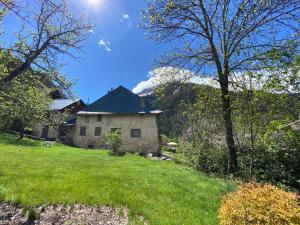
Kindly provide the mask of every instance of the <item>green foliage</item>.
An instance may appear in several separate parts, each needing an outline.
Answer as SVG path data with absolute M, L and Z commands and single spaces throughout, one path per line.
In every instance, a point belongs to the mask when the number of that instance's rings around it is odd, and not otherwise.
M 220 99 L 219 97 L 220 93 L 218 89 L 206 86 L 195 86 L 194 91 L 197 97 L 195 103 L 189 105 L 185 104 L 183 107 L 182 115 L 185 119 L 185 122 L 183 126 L 183 139 L 180 144 L 181 150 L 187 160 L 188 164 L 202 171 L 207 172 L 223 174 L 227 174 L 228 164 L 228 155 L 226 145 L 224 138 L 224 129 L 222 125 L 222 114 L 220 110 Z
M 167 135 L 163 134 L 159 135 L 161 136 L 161 142 L 164 144 L 170 142 L 171 140 Z
M 70 10 L 65 0 L 57 5 L 48 1 L 37 1 L 33 11 L 26 4 L 22 8 L 19 2 L 15 1 L 5 0 L 0 5 L 0 23 L 7 12 L 12 12 L 13 16 L 18 16 L 22 19 L 26 18 L 33 21 L 37 25 L 28 27 L 26 22 L 22 28 L 22 30 L 14 33 L 15 38 L 11 39 L 16 42 L 9 43 L 9 49 L 4 48 L 7 46 L 1 46 L 0 55 L 0 130 L 15 128 L 19 131 L 23 132 L 25 126 L 32 126 L 32 122 L 38 122 L 44 125 L 50 125 L 61 122 L 52 120 L 53 116 L 48 112 L 48 107 L 51 102 L 50 93 L 56 89 L 71 96 L 70 88 L 74 84 L 58 73 L 62 65 L 58 59 L 61 54 L 73 56 L 71 49 L 75 50 L 79 50 L 79 43 L 85 39 L 91 27 L 84 17 L 78 17 L 70 14 Z M 1 33 L 2 36 L 7 33 Z M 44 29 L 46 25 L 48 29 Z
M 106 141 L 107 145 L 111 148 L 113 153 L 119 155 L 117 154 L 122 153 L 119 150 L 119 149 L 122 145 L 122 138 L 120 130 L 115 130 L 117 131 L 107 133 L 106 136 Z
M 265 73 L 270 65 L 274 65 L 271 85 L 274 90 L 289 90 L 287 83 L 299 90 L 299 73 L 289 70 L 295 66 L 287 63 L 291 51 L 299 50 L 299 32 L 300 12 L 298 0 L 289 1 L 289 5 L 282 1 L 241 1 L 186 1 L 164 0 L 149 0 L 147 8 L 142 11 L 142 26 L 147 32 L 149 38 L 160 43 L 173 43 L 174 48 L 166 48 L 170 50 L 157 60 L 159 66 L 178 68 L 185 70 L 190 69 L 190 76 L 201 74 L 215 76 L 221 90 L 221 99 L 222 105 L 217 108 L 223 110 L 223 125 L 227 131 L 222 133 L 225 138 L 229 156 L 229 171 L 236 174 L 238 168 L 237 155 L 237 149 L 245 148 L 237 142 L 237 136 L 243 136 L 235 128 L 232 112 L 235 113 L 232 104 L 232 95 L 229 91 L 236 75 L 242 79 L 246 77 L 245 71 L 261 71 Z M 253 129 L 250 133 L 251 139 L 250 150 L 254 152 L 254 134 Z M 250 127 L 254 124 L 253 120 L 258 117 L 251 114 L 250 122 Z M 283 65 L 289 69 L 283 72 L 277 65 Z M 265 61 L 271 61 L 266 67 Z M 283 36 L 280 30 L 286 31 Z M 276 9 L 281 9 L 279 15 Z M 244 124 L 237 124 L 242 128 Z M 278 63 L 279 59 L 284 59 Z M 290 89 L 293 93 L 295 89 Z
M 226 152 L 226 147 L 224 146 L 217 146 L 217 145 L 209 147 L 205 147 L 202 143 L 198 143 L 194 145 L 188 142 L 184 142 L 184 143 L 181 147 L 184 154 L 188 161 L 187 161 L 190 166 L 192 166 L 201 171 L 209 173 L 226 174 L 227 172 L 227 168 L 228 156 Z
M 299 133 L 295 132 L 279 131 L 279 128 L 299 118 L 300 112 L 299 96 L 294 81 L 294 73 L 289 71 L 295 70 L 299 72 L 299 66 L 294 67 L 293 60 L 281 60 L 285 55 L 278 55 L 281 61 L 277 64 L 279 72 L 274 68 L 274 72 L 271 69 L 268 79 L 254 74 L 249 74 L 250 78 L 253 75 L 257 83 L 264 78 L 262 89 L 258 90 L 254 88 L 250 89 L 244 89 L 237 93 L 233 99 L 234 111 L 234 121 L 237 141 L 239 149 L 238 153 L 239 167 L 239 176 L 245 179 L 249 179 L 254 178 L 260 181 L 270 182 L 282 187 L 300 189 L 299 178 L 300 152 L 296 149 L 300 149 L 299 143 L 300 143 Z M 283 65 L 278 66 L 283 63 L 286 65 L 285 79 L 280 79 Z
M 282 49 L 278 49 L 274 48 L 269 52 L 267 54 L 267 59 L 265 63 L 267 64 L 269 69 L 271 72 L 269 76 L 265 85 L 266 88 L 269 89 L 280 92 L 287 92 L 291 94 L 300 92 L 300 78 L 299 74 L 300 68 L 300 56 L 297 47 L 296 42 L 293 47 Z
M 274 130 L 266 133 L 266 134 L 260 148 L 258 146 L 257 155 L 255 158 L 254 167 L 254 176 L 259 180 L 273 183 L 285 188 L 291 187 L 297 190 L 300 190 L 300 151 L 299 153 L 300 145 L 300 133 L 296 131 L 282 131 Z
M 161 86 L 155 90 L 155 99 L 153 102 L 155 107 L 163 111 L 163 113 L 159 115 L 157 120 L 158 126 L 160 133 L 169 136 L 167 137 L 175 138 L 182 135 L 183 130 L 182 127 L 185 123 L 186 119 L 182 114 L 183 111 L 185 111 L 185 105 L 189 104 L 194 102 L 196 98 L 196 93 L 193 87 L 196 85 L 190 84 L 181 84 L 177 82 L 171 82 Z
M 295 115 L 300 115 L 300 111 L 299 102 L 295 96 L 284 93 L 272 93 L 266 86 L 261 89 L 255 89 L 243 88 L 231 93 L 235 138 L 238 149 L 238 154 L 239 170 L 237 174 L 240 178 L 247 180 L 255 178 L 259 181 L 269 182 L 287 188 L 299 189 L 299 172 L 300 158 L 299 145 L 300 141 L 298 132 L 277 131 L 280 127 L 296 119 Z M 170 119 L 183 122 L 178 127 L 181 131 L 181 137 L 180 150 L 184 155 L 187 163 L 192 166 L 202 171 L 207 172 L 223 174 L 227 174 L 228 164 L 228 154 L 224 137 L 225 132 L 222 123 L 222 113 L 220 109 L 219 90 L 213 88 L 198 85 L 193 87 L 192 91 L 196 97 L 193 102 L 181 102 L 176 107 L 176 111 Z M 258 82 L 263 78 L 255 74 L 249 74 L 250 80 Z M 172 129 L 172 127 L 169 123 L 165 128 Z M 163 96 L 165 102 L 169 103 L 166 96 Z M 158 126 L 165 126 L 161 122 Z
M 50 149 L 43 147 L 42 143 L 25 139 L 21 141 L 10 135 L 0 135 L 0 194 L 1 200 L 14 202 L 18 202 L 22 205 L 37 206 L 44 204 L 68 204 L 72 205 L 78 203 L 92 205 L 128 206 L 130 217 L 142 216 L 151 224 L 159 225 L 180 224 L 200 224 L 211 225 L 218 224 L 217 216 L 220 205 L 222 195 L 234 189 L 234 183 L 202 174 L 191 168 L 176 164 L 170 161 L 156 161 L 130 154 L 123 157 L 113 157 L 108 155 L 106 151 L 83 151 L 79 149 L 57 144 Z
M 48 87 L 41 81 L 37 78 L 37 74 L 29 70 L 25 72 L 26 76 L 19 77 L 11 82 L 10 85 L 1 85 L 0 90 L 0 129 L 3 129 L 9 126 L 16 121 L 20 121 L 24 125 L 30 121 L 35 120 L 33 119 L 39 120 L 43 118 L 49 105 L 51 100 L 48 95 L 51 89 Z M 9 71 L 8 65 L 14 63 L 16 59 L 13 58 L 9 53 L 5 52 L 0 52 L 0 79 L 5 76 L 8 69 Z

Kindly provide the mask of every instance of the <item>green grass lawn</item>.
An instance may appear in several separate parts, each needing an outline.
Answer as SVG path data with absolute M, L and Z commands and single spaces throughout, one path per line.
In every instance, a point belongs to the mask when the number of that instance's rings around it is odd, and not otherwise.
M 168 161 L 154 161 L 130 154 L 123 157 L 110 156 L 107 151 L 85 150 L 59 145 L 49 148 L 43 147 L 40 142 L 28 140 L 17 140 L 15 136 L 0 134 L 0 200 L 20 203 L 24 206 L 34 206 L 42 204 L 62 203 L 67 204 L 80 203 L 92 205 L 109 205 L 114 206 L 127 205 L 132 219 L 139 214 L 152 224 L 205 225 L 218 224 L 217 214 L 220 204 L 221 196 L 234 188 L 233 184 L 222 179 L 207 176 L 187 167 Z

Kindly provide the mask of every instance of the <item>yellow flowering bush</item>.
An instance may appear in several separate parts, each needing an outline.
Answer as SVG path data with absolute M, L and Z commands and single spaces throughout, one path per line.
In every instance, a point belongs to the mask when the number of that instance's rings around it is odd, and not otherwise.
M 239 186 L 235 192 L 229 194 L 223 198 L 221 207 L 219 211 L 220 225 L 241 225 L 245 224 L 268 225 L 300 225 L 300 207 L 299 202 L 295 193 L 285 191 L 271 185 L 263 185 L 252 182 Z

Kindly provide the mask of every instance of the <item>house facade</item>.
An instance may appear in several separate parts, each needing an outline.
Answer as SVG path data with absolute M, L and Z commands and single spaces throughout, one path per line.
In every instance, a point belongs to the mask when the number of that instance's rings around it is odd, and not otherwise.
M 105 135 L 109 132 L 117 130 L 120 130 L 122 138 L 122 145 L 120 149 L 124 151 L 153 152 L 157 152 L 159 147 L 158 138 L 158 132 L 156 122 L 156 116 L 151 114 L 149 115 L 145 115 L 129 114 L 125 115 L 117 114 L 101 114 L 97 115 L 78 115 L 75 128 L 71 136 L 73 137 L 73 143 L 75 146 L 87 148 L 106 148 L 106 140 Z
M 61 112 L 70 111 L 70 113 L 65 121 L 59 126 L 52 126 L 44 127 L 39 124 L 34 125 L 33 135 L 49 139 L 59 139 L 66 144 L 84 148 L 107 148 L 106 141 L 106 134 L 116 130 L 120 131 L 122 138 L 122 145 L 119 150 L 125 151 L 142 152 L 146 153 L 150 152 L 154 153 L 159 150 L 159 141 L 158 130 L 156 120 L 161 111 L 154 109 L 144 97 L 141 97 L 121 86 L 110 91 L 104 96 L 87 106 L 81 101 L 55 100 L 49 109 L 58 112 L 57 115 Z
M 157 115 L 162 112 L 161 111 L 153 109 L 150 105 L 144 98 L 140 97 L 124 87 L 120 86 L 86 107 L 77 113 L 76 120 L 72 125 L 70 124 L 67 134 L 68 138 L 68 142 L 76 146 L 86 148 L 106 148 L 106 133 L 118 130 L 120 131 L 122 138 L 122 145 L 120 149 L 123 151 L 145 152 L 157 152 L 159 149 L 159 143 L 158 130 L 156 120 Z

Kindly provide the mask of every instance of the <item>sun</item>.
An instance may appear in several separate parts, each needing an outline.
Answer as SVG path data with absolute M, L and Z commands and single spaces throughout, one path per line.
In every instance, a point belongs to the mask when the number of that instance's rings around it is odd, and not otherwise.
M 89 5 L 91 6 L 95 6 L 100 5 L 103 0 L 87 0 Z

